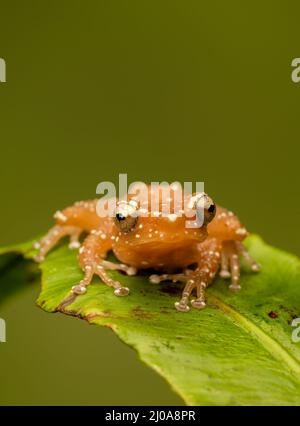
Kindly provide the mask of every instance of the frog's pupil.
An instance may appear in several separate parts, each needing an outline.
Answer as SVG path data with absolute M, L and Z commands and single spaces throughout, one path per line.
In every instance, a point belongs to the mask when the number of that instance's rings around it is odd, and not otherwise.
M 117 212 L 116 217 L 118 221 L 122 221 L 126 219 L 126 217 L 120 213 L 118 213 Z
M 214 213 L 215 209 L 215 205 L 213 204 L 211 204 L 208 209 L 209 214 L 210 213 Z

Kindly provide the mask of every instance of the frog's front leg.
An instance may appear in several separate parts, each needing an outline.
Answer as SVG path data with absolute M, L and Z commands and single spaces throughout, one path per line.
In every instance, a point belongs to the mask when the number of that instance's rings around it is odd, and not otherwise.
M 180 301 L 175 303 L 176 309 L 183 312 L 189 311 L 189 306 L 188 306 L 190 295 L 195 288 L 196 290 L 197 297 L 190 302 L 192 306 L 197 309 L 202 309 L 206 306 L 205 297 L 205 290 L 213 280 L 219 268 L 222 245 L 216 238 L 209 238 L 199 245 L 199 249 L 198 268 L 192 273 L 194 274 L 189 273 L 187 282 L 182 294 L 182 297 Z
M 128 287 L 123 287 L 120 282 L 111 278 L 107 272 L 107 270 L 121 270 L 125 272 L 129 275 L 133 275 L 136 273 L 136 269 L 123 264 L 115 264 L 106 260 L 105 259 L 107 253 L 111 248 L 111 244 L 110 239 L 101 239 L 97 231 L 88 235 L 81 246 L 79 253 L 79 262 L 84 274 L 83 279 L 76 285 L 72 287 L 72 293 L 76 295 L 79 294 L 83 294 L 86 292 L 86 288 L 91 282 L 94 275 L 97 275 L 105 284 L 114 289 L 114 294 L 118 296 L 124 296 L 128 295 L 129 291 Z
M 70 225 L 63 225 L 57 224 L 49 230 L 49 232 L 38 242 L 34 242 L 34 248 L 38 250 L 38 254 L 33 258 L 37 262 L 41 262 L 44 260 L 45 256 L 58 242 L 62 238 L 66 236 L 70 236 L 70 240 L 69 247 L 72 248 L 76 248 L 80 247 L 79 238 L 82 231 L 79 227 Z
M 221 265 L 220 276 L 224 278 L 231 278 L 231 283 L 229 287 L 231 291 L 238 291 L 241 289 L 240 282 L 240 262 L 239 257 L 242 256 L 248 265 L 251 267 L 252 271 L 257 272 L 260 270 L 260 266 L 251 256 L 245 247 L 242 242 L 238 241 L 231 240 L 229 241 L 224 241 L 222 245 L 222 250 Z
M 96 200 L 88 200 L 90 201 L 78 202 L 71 206 L 66 208 L 62 211 L 57 211 L 54 215 L 56 223 L 40 241 L 34 243 L 34 248 L 38 250 L 38 254 L 33 258 L 38 262 L 42 262 L 47 254 L 63 237 L 68 236 L 70 237 L 69 247 L 72 249 L 79 248 L 80 245 L 79 238 L 83 231 L 89 232 L 93 229 L 99 228 L 103 220 L 99 218 L 96 212 Z

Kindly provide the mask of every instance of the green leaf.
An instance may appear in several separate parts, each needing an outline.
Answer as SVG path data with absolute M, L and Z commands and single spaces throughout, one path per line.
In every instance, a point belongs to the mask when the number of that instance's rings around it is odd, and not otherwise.
M 126 343 L 136 349 L 141 359 L 165 378 L 179 395 L 190 405 L 300 405 L 300 343 L 293 343 L 291 321 L 300 315 L 300 262 L 298 258 L 267 245 L 258 236 L 250 236 L 246 244 L 252 255 L 262 266 L 262 271 L 256 275 L 243 268 L 241 281 L 242 289 L 238 294 L 229 293 L 227 281 L 218 278 L 207 292 L 208 307 L 202 311 L 192 310 L 188 313 L 177 312 L 174 308 L 174 302 L 180 297 L 181 285 L 169 283 L 157 285 L 150 284 L 146 276 L 127 277 L 115 271 L 110 273 L 131 289 L 129 297 L 119 298 L 113 295 L 112 290 L 95 278 L 87 293 L 78 297 L 72 304 L 64 308 L 64 313 L 82 318 L 93 324 L 110 327 Z M 77 262 L 77 253 L 68 249 L 66 245 L 62 245 L 49 254 L 42 266 L 42 289 L 37 302 L 46 311 L 55 312 L 58 306 L 68 295 L 72 286 L 83 277 Z M 30 244 L 13 248 L 13 251 L 20 251 L 31 257 Z

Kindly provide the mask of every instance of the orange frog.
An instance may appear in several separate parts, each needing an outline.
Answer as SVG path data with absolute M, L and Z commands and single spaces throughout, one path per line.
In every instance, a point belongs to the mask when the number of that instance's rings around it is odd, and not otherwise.
M 155 210 L 151 209 L 155 195 L 149 187 L 149 198 L 141 202 L 136 196 L 128 195 L 127 199 L 117 202 L 113 216 L 99 217 L 96 210 L 98 200 L 80 202 L 55 213 L 56 225 L 34 246 L 40 251 L 34 260 L 42 262 L 46 254 L 64 236 L 70 236 L 70 248 L 79 249 L 79 263 L 84 275 L 81 281 L 73 286 L 68 297 L 61 305 L 65 306 L 72 302 L 77 295 L 84 294 L 94 275 L 98 275 L 105 284 L 113 288 L 115 296 L 125 296 L 129 294 L 129 289 L 110 277 L 107 270 L 119 270 L 133 276 L 141 269 L 154 269 L 156 273 L 149 276 L 150 283 L 156 284 L 168 280 L 185 283 L 181 298 L 175 305 L 177 311 L 188 312 L 191 293 L 195 290 L 197 296 L 190 302 L 194 308 L 201 309 L 205 307 L 205 289 L 213 280 L 219 269 L 222 278 L 231 278 L 230 291 L 240 291 L 240 265 L 239 256 L 242 256 L 254 271 L 259 271 L 259 265 L 252 259 L 242 243 L 248 233 L 233 213 L 215 204 L 205 193 L 183 194 L 181 188 L 182 200 L 181 210 L 176 203 L 178 198 L 175 190 L 170 192 L 168 213 L 165 215 L 165 205 L 161 190 L 156 191 Z M 105 260 L 110 249 L 121 263 L 115 263 Z M 81 245 L 78 239 L 83 232 L 88 234 Z M 187 227 L 187 222 L 193 226 Z

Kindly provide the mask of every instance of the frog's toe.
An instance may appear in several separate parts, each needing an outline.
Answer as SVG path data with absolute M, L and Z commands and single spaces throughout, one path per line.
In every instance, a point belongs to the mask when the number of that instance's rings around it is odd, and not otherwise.
M 161 280 L 160 276 L 156 274 L 152 274 L 151 276 L 150 274 L 149 281 L 153 284 L 158 284 L 162 281 Z
M 188 312 L 190 311 L 190 307 L 185 303 L 181 301 L 177 302 L 175 302 L 175 307 L 178 311 L 183 312 Z
M 35 256 L 34 255 L 33 260 L 38 263 L 39 263 L 43 262 L 45 258 L 44 255 L 40 254 L 39 254 Z
M 254 260 L 248 251 L 245 247 L 242 242 L 236 242 L 236 247 L 238 252 L 244 259 L 246 263 L 250 266 L 252 271 L 254 272 L 258 272 L 261 270 L 261 266 Z
M 127 268 L 125 272 L 128 274 L 126 275 L 133 276 L 137 274 L 137 268 L 130 266 L 128 267 Z
M 260 272 L 261 268 L 261 267 L 258 263 L 254 262 L 253 262 L 251 266 L 252 271 L 255 272 Z
M 238 284 L 231 284 L 229 287 L 229 289 L 233 292 L 239 292 L 241 290 L 241 286 Z
M 80 242 L 78 241 L 70 241 L 69 246 L 69 247 L 71 250 L 75 250 L 79 248 L 80 248 Z
M 201 309 L 205 308 L 206 306 L 206 304 L 204 300 L 203 300 L 196 299 L 191 301 L 191 305 L 195 308 L 200 310 Z
M 224 279 L 229 279 L 231 276 L 230 271 L 226 269 L 221 269 L 219 274 L 221 278 L 222 277 Z
M 80 284 L 73 286 L 72 289 L 73 294 L 81 295 L 82 294 L 86 293 L 87 290 L 85 285 L 81 284 Z

